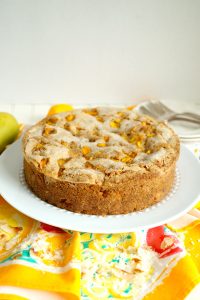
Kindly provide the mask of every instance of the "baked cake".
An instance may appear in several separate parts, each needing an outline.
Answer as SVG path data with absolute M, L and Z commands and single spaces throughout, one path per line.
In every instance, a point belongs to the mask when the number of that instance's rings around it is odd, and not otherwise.
M 145 115 L 138 114 L 133 108 L 97 107 L 93 108 L 76 109 L 72 111 L 57 114 L 46 117 L 27 131 L 23 139 L 24 161 L 24 172 L 27 183 L 34 193 L 43 200 L 60 208 L 79 213 L 99 215 L 125 214 L 143 209 L 152 205 L 163 199 L 172 187 L 174 180 L 177 159 L 178 159 L 180 146 L 178 137 L 170 127 L 163 122 L 159 122 Z

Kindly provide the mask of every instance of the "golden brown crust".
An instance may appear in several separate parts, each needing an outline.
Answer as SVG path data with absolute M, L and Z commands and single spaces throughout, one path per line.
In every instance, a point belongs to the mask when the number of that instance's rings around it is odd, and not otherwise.
M 114 183 L 109 186 L 102 186 L 91 184 L 62 182 L 49 177 L 39 172 L 33 164 L 24 160 L 24 168 L 26 181 L 36 195 L 47 202 L 61 208 L 74 212 L 98 215 L 124 214 L 136 211 L 141 210 L 158 202 L 166 196 L 170 190 L 173 184 L 175 172 L 175 162 L 167 169 L 163 170 L 162 174 L 152 174 L 151 172 L 147 172 L 144 174 L 136 174 L 134 178 L 121 183 Z

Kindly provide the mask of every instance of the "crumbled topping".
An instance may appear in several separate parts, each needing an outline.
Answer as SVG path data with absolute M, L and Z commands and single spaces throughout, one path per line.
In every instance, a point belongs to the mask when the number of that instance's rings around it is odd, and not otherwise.
M 169 157 L 177 157 L 178 138 L 175 134 L 166 124 L 157 121 L 147 116 L 138 114 L 133 108 L 96 107 L 94 108 L 76 109 L 76 110 L 49 116 L 28 130 L 24 138 L 24 149 L 26 158 L 31 161 L 44 173 L 61 180 L 69 180 L 69 176 L 72 182 L 80 181 L 101 184 L 109 174 L 114 173 L 134 172 L 135 170 L 145 172 L 154 166 L 159 167 L 166 163 Z

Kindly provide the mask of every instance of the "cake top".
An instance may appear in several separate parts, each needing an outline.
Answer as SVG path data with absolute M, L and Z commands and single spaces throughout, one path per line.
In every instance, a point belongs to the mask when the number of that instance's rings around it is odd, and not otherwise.
M 148 116 L 139 114 L 131 107 L 126 108 L 104 107 L 76 109 L 72 111 L 57 114 L 47 117 L 29 129 L 25 134 L 23 143 L 25 158 L 36 166 L 40 172 L 51 177 L 62 180 L 72 182 L 79 182 L 95 184 L 101 184 L 108 180 L 117 182 L 122 179 L 122 175 L 126 176 L 135 174 L 135 172 L 143 173 L 151 170 L 159 173 L 159 169 L 177 159 L 179 148 L 179 143 L 178 138 L 171 128 L 168 127 L 165 123 L 156 121 Z

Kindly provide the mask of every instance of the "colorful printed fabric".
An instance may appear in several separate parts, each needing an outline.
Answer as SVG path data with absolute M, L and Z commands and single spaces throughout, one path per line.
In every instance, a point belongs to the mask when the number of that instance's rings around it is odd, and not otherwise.
M 116 234 L 97 234 L 73 232 L 57 228 L 32 220 L 14 209 L 1 197 L 0 202 L 0 299 L 35 299 L 40 300 L 81 299 L 109 299 L 180 300 L 184 299 L 188 294 L 200 281 L 200 203 L 186 215 L 169 224 L 146 230 L 142 230 L 130 233 Z M 200 146 L 193 146 L 193 150 L 198 158 Z
M 12 286 L 20 288 L 33 289 L 59 293 L 65 299 L 80 299 L 80 235 L 76 232 L 65 231 L 33 220 L 29 218 L 17 211 L 9 205 L 0 196 L 0 299 L 7 299 L 1 291 L 6 291 L 5 286 Z

